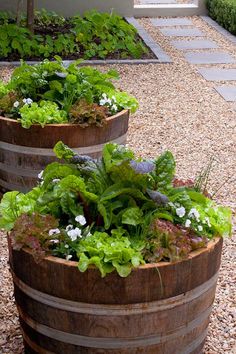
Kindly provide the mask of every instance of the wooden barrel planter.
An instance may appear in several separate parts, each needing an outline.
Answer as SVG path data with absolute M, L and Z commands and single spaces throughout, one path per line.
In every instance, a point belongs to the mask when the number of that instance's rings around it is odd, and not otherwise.
M 43 128 L 39 125 L 33 125 L 28 129 L 22 128 L 21 124 L 15 120 L 7 118 L 0 117 L 0 192 L 4 192 L 10 190 L 16 190 L 26 192 L 36 185 L 38 173 L 48 164 L 56 160 L 55 155 L 52 150 L 55 144 L 60 140 L 79 153 L 97 157 L 101 156 L 103 145 L 108 142 L 115 142 L 121 144 L 126 143 L 126 136 L 128 128 L 129 114 L 129 110 L 124 110 L 107 119 L 107 123 L 102 127 L 91 126 L 83 128 L 78 125 L 68 124 L 48 124 Z
M 10 247 L 10 264 L 14 283 L 16 304 L 18 308 L 25 346 L 27 353 L 90 354 L 199 354 L 203 348 L 213 302 L 221 257 L 222 239 L 217 238 L 209 242 L 207 247 L 191 253 L 188 259 L 174 263 L 161 262 L 156 264 L 147 264 L 132 271 L 131 275 L 126 278 L 121 278 L 114 272 L 102 279 L 98 270 L 91 267 L 84 274 L 78 271 L 76 262 L 68 261 L 50 256 L 43 259 L 42 263 L 35 263 L 30 250 L 14 251 Z

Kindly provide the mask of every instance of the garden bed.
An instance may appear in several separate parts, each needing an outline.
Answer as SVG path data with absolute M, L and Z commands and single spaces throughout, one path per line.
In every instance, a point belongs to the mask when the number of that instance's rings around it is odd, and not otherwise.
M 24 16 L 18 25 L 15 18 L 11 15 L 3 12 L 0 13 L 0 61 L 6 60 L 10 62 L 18 61 L 23 58 L 32 61 L 41 60 L 46 58 L 53 59 L 55 55 L 63 56 L 63 59 L 70 60 L 82 59 L 99 60 L 117 60 L 142 59 L 149 60 L 158 58 L 144 42 L 137 32 L 134 26 L 119 16 L 114 14 L 100 13 L 94 10 L 89 12 L 83 17 L 76 15 L 70 18 L 65 18 L 54 13 L 44 10 L 35 13 L 34 33 L 32 33 L 26 28 Z

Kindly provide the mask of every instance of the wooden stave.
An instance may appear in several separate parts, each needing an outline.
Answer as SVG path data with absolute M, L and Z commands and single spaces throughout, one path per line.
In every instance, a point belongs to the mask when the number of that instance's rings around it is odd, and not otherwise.
M 3 193 L 9 190 L 18 190 L 22 192 L 26 192 L 37 185 L 37 175 L 47 164 L 57 160 L 52 150 L 57 141 L 61 140 L 69 146 L 82 154 L 89 155 L 95 159 L 101 156 L 103 145 L 108 142 L 115 142 L 121 144 L 126 144 L 126 135 L 128 130 L 129 110 L 124 110 L 116 115 L 108 118 L 106 126 L 99 128 L 94 126 L 83 128 L 77 125 L 67 124 L 50 124 L 42 128 L 38 125 L 34 125 L 29 129 L 22 128 L 19 122 L 8 118 L 0 117 L 0 191 Z
M 222 242 L 222 238 L 218 238 L 209 242 L 208 247 L 200 250 L 193 251 L 187 259 L 175 263 L 161 262 L 154 265 L 147 264 L 136 269 L 126 278 L 121 278 L 114 272 L 108 274 L 105 278 L 101 278 L 99 270 L 94 267 L 90 267 L 88 271 L 84 273 L 78 272 L 77 266 L 77 262 L 67 261 L 59 258 L 48 256 L 35 267 L 33 258 L 30 250 L 15 251 L 10 249 L 10 259 L 12 270 L 17 277 L 32 288 L 45 293 L 65 299 L 80 302 L 95 304 L 130 304 L 150 302 L 172 297 L 185 293 L 193 289 L 212 278 L 220 266 Z M 82 285 L 80 293 L 70 285 L 79 281 Z M 50 278 L 50 284 L 47 283 L 47 278 L 40 279 L 44 271 Z M 65 286 L 62 288 L 58 282 L 62 273 Z M 140 280 L 143 285 L 142 289 L 135 290 L 135 284 L 139 284 Z M 178 281 L 168 274 L 176 274 L 177 270 L 179 277 Z M 161 291 L 161 284 L 160 277 L 166 281 L 163 284 L 163 291 Z M 122 293 L 122 297 L 116 295 L 118 291 Z M 152 286 L 153 282 L 157 284 L 157 289 Z M 20 266 L 23 260 L 25 266 Z M 194 278 L 191 278 L 191 274 L 194 274 Z M 31 269 L 30 273 L 27 269 Z M 184 281 L 188 278 L 188 282 Z M 100 289 L 104 289 L 103 293 Z
M 73 345 L 68 345 L 68 352 L 63 349 L 63 353 L 68 354 L 78 353 L 95 354 L 101 353 L 110 354 L 124 354 L 122 353 L 133 354 L 143 353 L 148 354 L 157 354 L 162 353 L 172 354 L 170 347 L 176 347 L 176 343 L 166 343 L 161 345 L 150 346 L 143 348 L 139 347 L 135 348 L 130 348 L 126 351 L 124 348 L 106 349 L 90 348 L 86 348 L 82 346 L 77 346 L 75 350 Z M 201 251 L 203 250 L 196 251 L 191 254 L 189 261 L 191 262 L 198 257 L 201 252 L 209 253 L 210 257 L 211 258 L 215 259 L 213 250 L 216 247 L 220 252 L 222 244 L 222 240 L 218 239 L 216 243 L 212 246 L 207 250 Z M 40 343 L 46 343 L 50 346 L 46 348 L 50 351 L 52 348 L 51 346 L 56 346 L 59 342 L 51 337 L 49 341 L 44 335 L 39 333 L 36 335 L 31 327 L 31 331 L 27 331 L 27 324 L 25 324 L 24 337 L 29 332 L 33 332 L 32 336 L 40 338 Z M 176 354 L 185 354 L 185 352 L 189 354 L 200 353 L 200 348 L 202 348 L 205 340 L 205 336 L 204 335 L 200 343 L 197 342 L 197 347 L 191 351 L 187 351 L 182 348 L 181 351 L 176 352 Z M 209 321 L 209 316 L 208 313 L 205 319 L 203 325 L 196 329 L 195 337 L 192 335 L 195 342 L 196 342 L 199 336 L 198 335 L 200 332 L 200 336 L 206 329 Z M 210 290 L 210 294 L 211 298 L 210 298 L 206 309 L 201 307 L 201 312 L 203 313 L 210 309 L 212 303 L 214 299 L 216 278 Z M 69 267 L 75 267 L 74 262 L 69 262 L 61 260 L 56 260 L 60 263 L 66 262 Z M 154 265 L 146 265 L 139 268 L 149 269 L 154 267 Z M 14 253 L 18 251 L 13 251 L 13 255 L 11 255 L 11 264 L 13 264 Z M 91 337 L 97 333 L 89 332 L 86 334 Z M 168 266 L 165 264 L 157 264 L 158 267 L 163 267 Z M 219 266 L 218 261 L 216 261 L 215 264 L 218 270 Z M 18 302 L 19 309 L 22 313 L 21 305 Z M 52 257 L 48 257 L 52 262 Z M 197 305 L 193 303 L 193 308 Z M 81 321 L 85 321 L 84 317 Z M 103 333 L 99 333 L 100 337 Z M 188 344 L 186 348 L 190 348 Z M 134 270 L 135 273 L 139 270 Z M 16 289 L 18 284 L 15 284 Z M 169 348 L 164 350 L 164 347 Z M 30 347 L 29 343 L 26 345 Z M 60 351 L 56 352 L 54 353 L 60 353 Z M 140 324 L 137 325 L 141 328 Z M 140 335 L 139 331 L 138 333 L 139 337 Z M 175 351 L 172 353 L 175 354 Z M 117 336 L 117 332 L 115 335 Z M 120 333 L 124 335 L 124 333 Z M 179 264 L 180 262 L 176 263 Z M 136 306 L 136 304 L 133 305 Z M 128 327 L 127 326 L 126 331 Z

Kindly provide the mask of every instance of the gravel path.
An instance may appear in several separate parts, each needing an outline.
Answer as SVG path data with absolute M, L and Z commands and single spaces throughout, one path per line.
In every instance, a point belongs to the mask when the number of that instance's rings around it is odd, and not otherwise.
M 214 83 L 206 81 L 196 70 L 196 66 L 188 64 L 180 51 L 174 49 L 170 44 L 170 40 L 162 35 L 158 29 L 153 27 L 148 19 L 141 19 L 141 23 L 166 52 L 171 56 L 173 63 L 169 64 L 129 66 L 125 65 L 115 66 L 119 71 L 122 79 L 119 86 L 135 95 L 140 103 L 140 109 L 131 119 L 128 140 L 129 145 L 139 154 L 143 156 L 153 156 L 160 153 L 166 149 L 171 149 L 176 157 L 178 167 L 177 174 L 185 178 L 196 175 L 207 163 L 213 154 L 216 160 L 210 180 L 211 190 L 215 191 L 219 189 L 216 197 L 217 201 L 232 207 L 234 215 L 236 214 L 236 166 L 236 104 L 227 102 L 213 89 Z M 236 354 L 236 281 L 235 270 L 236 248 L 236 237 L 234 228 L 234 237 L 225 240 L 222 262 L 215 303 L 204 353 L 209 354 Z M 14 354 L 23 353 L 22 343 L 13 296 L 13 292 L 10 276 L 7 265 L 7 246 L 5 234 L 0 237 L 0 264 L 1 268 L 0 277 L 0 354 L 10 353 Z M 190 17 L 195 25 L 209 35 L 208 37 L 220 44 L 223 49 L 229 53 L 236 56 L 235 47 L 218 33 L 197 17 Z M 9 74 L 9 69 L 0 69 L 0 76 L 5 77 Z M 235 64 L 215 65 L 221 68 L 236 68 Z

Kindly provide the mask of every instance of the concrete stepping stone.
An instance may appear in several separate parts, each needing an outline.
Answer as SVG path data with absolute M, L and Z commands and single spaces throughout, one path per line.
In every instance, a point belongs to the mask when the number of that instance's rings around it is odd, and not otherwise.
M 166 36 L 185 37 L 191 37 L 204 36 L 204 35 L 199 29 L 195 28 L 179 28 L 181 29 L 175 28 L 164 28 L 159 30 Z
M 192 21 L 188 19 L 179 17 L 179 18 L 160 19 L 152 19 L 151 22 L 154 26 L 160 27 L 163 26 L 167 27 L 168 26 L 189 26 L 193 25 Z
M 175 0 L 141 0 L 141 4 L 155 4 L 153 5 L 162 4 L 175 4 L 178 2 Z
M 208 81 L 236 81 L 236 69 L 227 69 L 209 68 L 199 68 L 198 70 L 201 75 Z
M 176 48 L 180 50 L 186 50 L 193 49 L 191 50 L 198 49 L 211 49 L 218 48 L 218 45 L 214 42 L 210 40 L 206 40 L 199 39 L 195 40 L 183 40 L 171 41 L 171 44 Z
M 236 86 L 218 86 L 214 88 L 216 89 L 216 91 L 228 102 L 232 102 L 236 101 Z
M 192 64 L 221 64 L 232 63 L 236 63 L 236 61 L 232 56 L 227 53 L 223 52 L 206 52 L 202 53 L 198 52 L 190 52 L 184 54 L 187 61 Z

